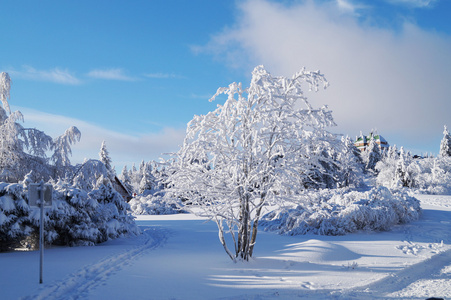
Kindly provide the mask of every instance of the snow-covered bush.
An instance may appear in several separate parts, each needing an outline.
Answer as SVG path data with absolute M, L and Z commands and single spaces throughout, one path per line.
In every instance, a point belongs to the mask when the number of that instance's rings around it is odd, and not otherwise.
M 16 184 L 0 183 L 0 251 L 4 251 L 10 249 L 19 245 L 20 239 L 32 232 L 32 227 L 30 226 L 28 217 L 30 210 L 28 205 L 24 198 L 24 194 L 22 185 Z
M 63 181 L 53 184 L 53 203 L 51 208 L 46 209 L 44 224 L 45 228 L 45 242 L 49 244 L 68 245 L 92 245 L 125 235 L 138 235 L 139 231 L 130 212 L 130 208 L 119 193 L 114 189 L 109 181 L 100 184 L 90 192 L 79 189 Z M 28 182 L 24 181 L 23 183 L 14 184 L 0 183 L 0 251 L 10 250 L 21 245 L 32 249 L 37 246 L 40 218 L 40 210 L 36 208 L 30 208 L 26 200 L 28 198 L 27 189 Z
M 351 191 L 345 189 L 312 191 L 300 195 L 298 200 L 299 204 L 274 210 L 263 217 L 260 223 L 261 227 L 268 231 L 275 231 L 281 234 L 296 235 L 311 233 L 323 235 L 341 235 L 361 230 L 370 231 L 378 231 L 387 230 L 395 225 L 410 222 L 418 219 L 421 212 L 419 201 L 415 198 L 410 196 L 403 190 L 390 190 L 384 187 L 377 187 L 365 192 Z
M 138 196 L 130 200 L 129 204 L 134 215 L 159 215 L 170 214 L 185 213 L 182 202 L 178 199 L 176 199 L 159 195 L 149 195 L 145 196 Z
M 107 181 L 104 185 L 103 183 L 89 193 L 80 189 L 63 185 L 57 185 L 55 193 L 57 200 L 55 200 L 52 208 L 49 213 L 49 217 L 54 233 L 55 243 L 66 245 L 91 245 L 128 234 L 136 235 L 140 231 L 134 222 L 134 218 L 129 212 L 129 206 L 118 192 L 114 190 L 111 184 Z

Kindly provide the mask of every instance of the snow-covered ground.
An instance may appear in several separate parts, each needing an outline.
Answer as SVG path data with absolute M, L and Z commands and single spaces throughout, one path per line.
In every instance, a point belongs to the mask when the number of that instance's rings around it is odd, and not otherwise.
M 303 236 L 283 236 L 261 231 L 258 236 L 253 261 L 246 263 L 233 263 L 227 256 L 218 240 L 216 225 L 188 214 L 161 216 L 140 216 L 137 221 L 144 234 L 138 237 L 113 240 L 94 247 L 53 248 L 45 250 L 44 273 L 44 283 L 39 285 L 39 251 L 27 252 L 0 253 L 0 299 L 291 299 L 295 298 L 314 299 L 424 299 L 428 297 L 446 297 L 451 295 L 451 196 L 429 196 L 419 195 L 424 212 L 419 221 L 406 225 L 398 226 L 389 232 L 352 234 L 338 237 L 309 235 Z

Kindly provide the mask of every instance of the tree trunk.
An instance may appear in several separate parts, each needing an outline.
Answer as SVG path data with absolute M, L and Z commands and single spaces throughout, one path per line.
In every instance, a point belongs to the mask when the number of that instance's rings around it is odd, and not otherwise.
M 236 260 L 232 253 L 229 250 L 226 244 L 226 242 L 224 236 L 224 229 L 222 224 L 222 220 L 215 219 L 216 222 L 218 227 L 218 236 L 220 241 L 224 248 L 226 252 L 232 260 L 232 261 L 236 262 Z
M 253 223 L 252 234 L 250 243 L 249 256 L 252 257 L 253 253 L 253 251 L 256 240 L 258 229 L 258 225 L 261 212 L 262 208 L 263 208 L 263 204 L 265 196 L 266 195 L 262 195 L 262 197 L 259 206 L 256 211 L 256 214 L 255 219 Z

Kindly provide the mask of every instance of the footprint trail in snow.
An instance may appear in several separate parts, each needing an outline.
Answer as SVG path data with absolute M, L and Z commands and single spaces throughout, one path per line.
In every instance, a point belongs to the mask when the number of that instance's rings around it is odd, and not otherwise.
M 109 276 L 113 275 L 148 250 L 153 250 L 160 247 L 166 243 L 169 234 L 168 230 L 160 227 L 151 226 L 142 228 L 143 234 L 139 237 L 141 240 L 140 245 L 132 249 L 106 258 L 96 263 L 84 267 L 78 271 L 71 274 L 62 280 L 48 285 L 44 285 L 38 293 L 34 295 L 22 298 L 24 300 L 44 299 L 48 300 L 55 299 L 81 299 L 87 297 L 90 291 L 107 280 Z

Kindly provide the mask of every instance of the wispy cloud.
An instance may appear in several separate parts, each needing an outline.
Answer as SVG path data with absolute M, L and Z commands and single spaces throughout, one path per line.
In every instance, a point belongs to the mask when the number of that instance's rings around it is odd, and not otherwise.
M 70 72 L 66 69 L 55 68 L 48 70 L 38 70 L 30 66 L 24 66 L 19 70 L 12 69 L 7 71 L 10 75 L 16 78 L 20 78 L 30 80 L 52 82 L 60 84 L 76 85 L 82 82 Z
M 349 0 L 335 0 L 335 3 L 340 11 L 344 13 L 353 14 L 351 15 L 356 15 L 360 14 L 357 12 L 360 11 L 362 9 L 367 8 L 367 6 L 353 2 Z
M 386 0 L 384 1 L 388 2 L 392 4 L 405 5 L 411 7 L 421 8 L 428 7 L 434 4 L 438 0 Z
M 14 107 L 15 110 L 19 110 L 23 113 L 26 127 L 34 127 L 43 131 L 53 137 L 63 134 L 65 130 L 71 126 L 76 126 L 82 133 L 81 141 L 72 147 L 72 154 L 71 163 L 79 163 L 83 162 L 85 158 L 92 158 L 97 159 L 102 141 L 105 140 L 107 146 L 114 165 L 116 166 L 116 171 L 120 172 L 124 165 L 130 167 L 133 163 L 137 164 L 141 161 L 158 160 L 165 153 L 177 151 L 182 143 L 185 136 L 185 128 L 179 128 L 163 127 L 156 131 L 134 135 L 130 135 L 113 131 L 85 121 L 60 115 L 51 114 L 44 112 L 22 107 Z
M 328 104 L 333 111 L 334 117 L 339 127 L 335 130 L 346 134 L 355 135 L 362 131 L 366 132 L 377 127 L 380 133 L 388 138 L 393 137 L 389 142 L 407 146 L 406 140 L 423 144 L 430 143 L 432 149 L 437 149 L 441 138 L 443 125 L 450 123 L 449 112 L 451 108 L 447 78 L 451 78 L 451 37 L 421 29 L 415 25 L 406 22 L 401 30 L 382 28 L 360 23 L 356 16 L 341 13 L 336 6 L 310 1 L 301 1 L 288 6 L 271 1 L 249 0 L 240 4 L 241 17 L 227 29 L 213 36 L 208 44 L 198 49 L 216 56 L 231 67 L 245 69 L 249 73 L 255 65 L 264 64 L 270 72 L 276 75 L 290 76 L 304 66 L 311 70 L 320 69 L 327 77 L 331 85 L 327 91 L 307 95 L 314 105 Z
M 138 79 L 126 75 L 124 70 L 119 68 L 112 68 L 110 69 L 94 69 L 87 73 L 87 76 L 91 77 L 91 78 L 107 80 L 129 81 L 135 81 Z
M 145 77 L 157 79 L 164 79 L 175 78 L 179 79 L 184 78 L 183 76 L 174 74 L 172 73 L 148 73 L 143 75 L 145 76 Z

